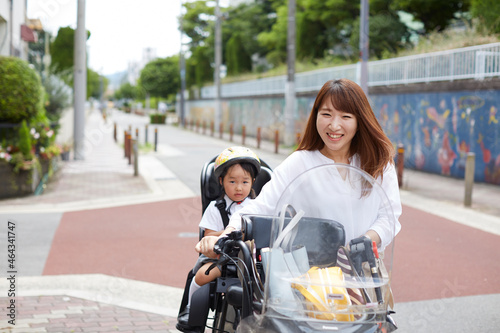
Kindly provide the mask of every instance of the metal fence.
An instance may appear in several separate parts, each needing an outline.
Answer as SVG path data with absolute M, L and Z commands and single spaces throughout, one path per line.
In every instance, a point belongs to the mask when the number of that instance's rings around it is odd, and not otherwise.
M 381 86 L 427 82 L 472 79 L 480 80 L 489 77 L 500 76 L 500 43 L 487 44 L 457 49 L 369 62 L 369 86 Z M 334 67 L 295 74 L 295 86 L 296 92 L 317 92 L 327 80 L 338 78 L 348 78 L 359 83 L 359 64 Z M 286 75 L 226 84 L 221 85 L 221 94 L 223 98 L 281 94 L 285 92 Z M 215 98 L 216 91 L 214 86 L 201 88 L 201 97 L 209 99 Z

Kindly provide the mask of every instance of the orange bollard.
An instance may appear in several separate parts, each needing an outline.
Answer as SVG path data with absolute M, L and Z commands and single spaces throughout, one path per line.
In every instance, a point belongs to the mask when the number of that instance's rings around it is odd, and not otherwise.
M 257 130 L 257 148 L 260 149 L 261 139 L 261 127 L 258 127 Z
M 212 120 L 210 123 L 210 136 L 214 136 L 214 123 Z
M 399 144 L 397 150 L 397 174 L 398 182 L 400 189 L 403 185 L 403 180 L 404 160 L 404 153 L 405 149 L 403 144 Z
M 242 125 L 242 143 L 243 147 L 245 145 L 246 135 L 246 126 L 244 125 Z
M 219 138 L 222 139 L 223 137 L 223 125 L 222 121 L 219 125 Z
M 301 140 L 301 133 L 296 133 L 296 144 L 299 145 Z
M 132 152 L 131 154 L 132 146 L 132 135 L 131 133 L 127 133 L 127 150 L 128 164 L 131 165 L 132 163 Z

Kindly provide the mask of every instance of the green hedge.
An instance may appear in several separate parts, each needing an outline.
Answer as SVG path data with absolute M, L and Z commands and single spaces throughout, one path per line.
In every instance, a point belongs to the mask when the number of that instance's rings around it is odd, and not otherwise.
M 150 114 L 150 123 L 153 124 L 165 124 L 166 116 L 165 114 L 161 114 L 158 113 L 154 114 Z
M 20 123 L 24 120 L 28 121 L 36 116 L 43 107 L 43 101 L 44 91 L 39 77 L 35 70 L 30 67 L 28 63 L 18 58 L 0 56 L 0 122 L 9 123 Z

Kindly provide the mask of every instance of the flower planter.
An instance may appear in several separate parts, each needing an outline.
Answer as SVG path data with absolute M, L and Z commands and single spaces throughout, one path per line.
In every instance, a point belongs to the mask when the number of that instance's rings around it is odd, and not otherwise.
M 61 157 L 62 161 L 69 161 L 70 157 L 70 152 L 68 151 L 64 151 L 61 153 Z
M 20 170 L 16 173 L 13 169 L 13 166 L 5 162 L 0 162 L 0 198 L 9 198 L 33 194 L 41 178 L 36 167 L 29 170 Z

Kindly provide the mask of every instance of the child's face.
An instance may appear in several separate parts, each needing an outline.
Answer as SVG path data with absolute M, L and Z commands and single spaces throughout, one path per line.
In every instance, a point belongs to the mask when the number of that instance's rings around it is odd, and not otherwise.
M 250 193 L 252 186 L 253 179 L 252 179 L 250 174 L 242 168 L 240 164 L 235 164 L 229 168 L 223 180 L 222 181 L 222 185 L 226 194 L 231 200 L 239 202 L 245 199 Z

